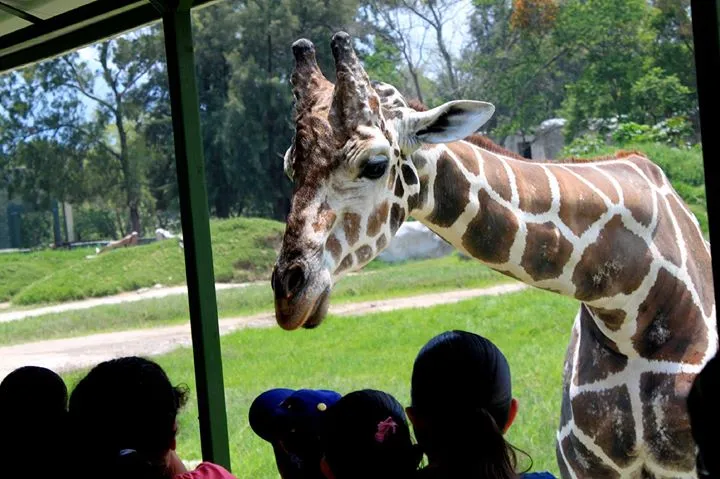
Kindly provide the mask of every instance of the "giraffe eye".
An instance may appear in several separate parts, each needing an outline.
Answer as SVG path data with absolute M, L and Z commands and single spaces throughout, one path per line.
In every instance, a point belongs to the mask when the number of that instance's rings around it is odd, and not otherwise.
M 360 178 L 377 179 L 381 177 L 385 174 L 389 163 L 389 159 L 386 156 L 382 155 L 378 155 L 369 159 L 367 163 L 364 165 L 360 174 Z

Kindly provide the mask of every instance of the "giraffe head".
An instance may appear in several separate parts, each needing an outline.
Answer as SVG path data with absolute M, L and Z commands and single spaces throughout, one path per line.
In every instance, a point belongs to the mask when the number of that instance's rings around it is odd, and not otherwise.
M 478 129 L 493 114 L 494 108 L 490 103 L 471 101 L 454 101 L 424 112 L 412 110 L 393 86 L 371 82 L 354 52 L 350 36 L 342 31 L 333 36 L 331 46 L 336 68 L 336 83 L 332 83 L 324 77 L 317 64 L 313 43 L 303 38 L 292 45 L 296 66 L 291 78 L 295 100 L 295 137 L 285 156 L 285 171 L 295 184 L 282 247 L 273 272 L 276 318 L 280 326 L 288 330 L 318 326 L 326 314 L 332 285 L 345 273 L 361 268 L 387 246 L 401 224 L 418 205 L 420 187 L 416 167 L 411 160 L 411 154 L 423 143 L 442 143 L 464 138 Z

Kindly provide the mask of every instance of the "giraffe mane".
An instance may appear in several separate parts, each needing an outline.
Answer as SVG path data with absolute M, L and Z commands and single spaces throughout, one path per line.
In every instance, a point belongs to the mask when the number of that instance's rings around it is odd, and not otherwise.
M 486 150 L 519 160 L 530 161 L 526 158 L 499 145 L 486 136 L 476 133 L 475 133 L 463 139 L 466 141 Z M 416 99 L 410 99 L 408 102 L 408 106 L 416 111 L 420 112 L 427 111 L 429 108 L 418 100 Z

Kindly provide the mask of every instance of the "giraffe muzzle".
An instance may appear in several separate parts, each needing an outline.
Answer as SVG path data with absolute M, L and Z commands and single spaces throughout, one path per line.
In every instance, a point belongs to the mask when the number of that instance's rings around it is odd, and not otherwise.
M 328 309 L 331 286 L 328 275 L 319 274 L 313 275 L 311 271 L 300 264 L 296 263 L 287 267 L 276 266 L 273 271 L 271 282 L 274 293 L 276 320 L 283 329 L 294 330 L 303 327 L 309 329 L 318 326 L 322 321 Z

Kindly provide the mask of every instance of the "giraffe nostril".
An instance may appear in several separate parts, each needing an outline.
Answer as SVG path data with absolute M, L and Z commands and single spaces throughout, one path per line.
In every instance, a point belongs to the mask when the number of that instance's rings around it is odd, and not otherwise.
M 305 283 L 305 277 L 303 269 L 299 266 L 293 266 L 286 272 L 285 283 L 286 288 L 285 289 L 287 297 L 289 298 L 293 296 L 302 289 Z

